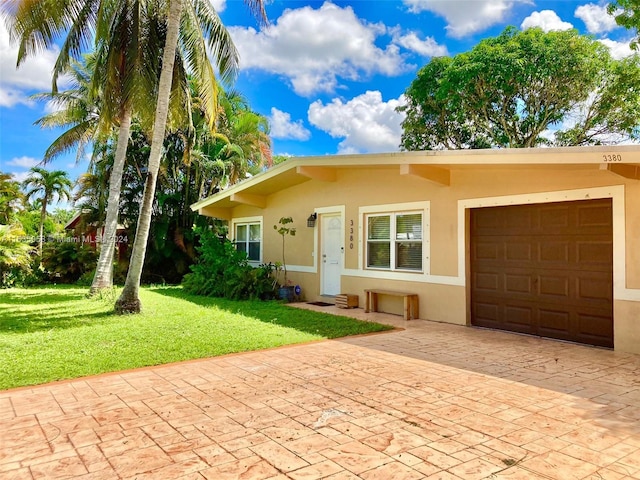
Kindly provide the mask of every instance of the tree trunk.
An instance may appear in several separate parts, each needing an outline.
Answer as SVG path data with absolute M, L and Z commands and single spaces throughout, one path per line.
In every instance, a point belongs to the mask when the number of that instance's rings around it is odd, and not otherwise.
M 171 0 L 169 10 L 166 39 L 163 54 L 152 140 L 148 169 L 132 253 L 124 288 L 115 305 L 116 312 L 121 314 L 128 313 L 139 313 L 141 308 L 139 297 L 139 288 L 145 256 L 155 194 L 156 183 L 163 147 L 171 90 L 174 64 L 178 38 L 180 18 L 182 11 L 182 0 Z
M 47 198 L 45 193 L 45 196 L 43 196 L 42 203 L 40 222 L 39 229 L 39 255 L 42 260 L 43 246 L 43 238 L 44 224 L 46 217 Z
M 125 164 L 132 117 L 132 108 L 130 104 L 125 109 L 121 118 L 113 167 L 109 181 L 109 195 L 107 203 L 107 213 L 103 233 L 100 254 L 90 292 L 91 296 L 101 291 L 112 287 L 113 281 L 113 261 L 117 228 L 119 204 L 123 172 Z

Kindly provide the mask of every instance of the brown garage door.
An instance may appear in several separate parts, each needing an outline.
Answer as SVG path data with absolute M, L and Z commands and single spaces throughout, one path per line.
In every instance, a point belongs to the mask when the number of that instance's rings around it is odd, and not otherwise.
M 612 206 L 611 199 L 594 200 L 472 209 L 471 217 L 471 320 L 473 325 L 506 330 L 613 348 L 613 281 Z

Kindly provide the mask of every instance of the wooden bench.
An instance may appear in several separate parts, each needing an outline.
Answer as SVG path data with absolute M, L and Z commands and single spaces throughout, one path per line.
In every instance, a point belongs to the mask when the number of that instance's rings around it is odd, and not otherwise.
M 374 312 L 378 312 L 378 296 L 381 295 L 398 296 L 403 297 L 404 306 L 403 311 L 405 320 L 414 319 L 419 318 L 419 301 L 418 294 L 390 290 L 374 289 L 365 289 L 365 313 Z

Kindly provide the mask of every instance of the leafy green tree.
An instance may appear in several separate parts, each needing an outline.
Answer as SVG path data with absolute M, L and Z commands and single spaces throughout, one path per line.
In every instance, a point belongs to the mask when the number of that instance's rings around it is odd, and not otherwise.
M 616 23 L 621 26 L 625 27 L 633 32 L 635 30 L 635 36 L 631 43 L 632 48 L 638 49 L 640 42 L 640 0 L 616 0 L 608 4 L 608 10 L 609 14 L 615 15 Z
M 13 223 L 15 220 L 17 212 L 19 211 L 22 205 L 23 196 L 20 187 L 20 183 L 14 180 L 13 179 L 12 175 L 0 172 L 0 224 L 8 225 Z
M 618 61 L 610 59 L 601 73 L 599 86 L 591 92 L 586 101 L 577 105 L 570 114 L 570 118 L 575 125 L 556 132 L 555 137 L 555 144 L 561 146 L 578 146 L 605 143 L 605 138 L 612 142 L 630 139 L 640 140 L 640 56 L 635 55 Z
M 4 288 L 12 286 L 18 279 L 30 270 L 31 256 L 31 248 L 28 242 L 23 240 L 25 233 L 19 225 L 15 224 L 13 225 L 0 225 L 0 287 Z
M 38 238 L 39 232 L 39 227 L 41 216 L 41 201 L 36 201 L 29 205 L 22 211 L 17 214 L 17 221 L 22 227 L 27 237 Z M 60 233 L 63 228 L 63 226 L 54 219 L 52 215 L 48 215 L 46 216 L 43 228 L 43 236 L 46 237 Z
M 167 27 L 162 59 L 160 76 L 148 170 L 129 269 L 123 290 L 115 305 L 116 311 L 123 313 L 140 312 L 139 288 L 145 256 L 157 180 L 170 105 L 170 97 L 176 53 L 179 47 L 185 50 L 185 54 L 181 56 L 189 65 L 184 68 L 193 72 L 200 82 L 206 82 L 201 98 L 203 103 L 210 105 L 216 100 L 215 79 L 212 66 L 208 59 L 206 48 L 207 42 L 213 54 L 213 59 L 224 82 L 233 77 L 237 70 L 238 56 L 230 36 L 208 0 L 170 0 L 166 23 Z M 265 19 L 263 0 L 245 0 Z M 181 24 L 189 29 L 189 35 L 178 45 L 179 31 Z
M 532 147 L 545 144 L 580 145 L 617 142 L 621 140 L 638 138 L 640 87 L 636 80 L 639 69 L 637 58 L 615 61 L 605 46 L 589 37 L 579 35 L 575 30 L 544 32 L 538 28 L 521 31 L 509 26 L 499 37 L 483 40 L 469 52 L 457 55 L 451 59 L 436 58 L 420 70 L 417 77 L 406 91 L 407 104 L 399 109 L 407 114 L 403 124 L 402 149 L 412 150 L 505 147 Z M 550 132 L 556 130 L 554 140 Z
M 47 213 L 47 206 L 55 200 L 69 200 L 71 196 L 71 191 L 73 184 L 69 178 L 67 172 L 61 170 L 49 171 L 39 167 L 32 167 L 28 176 L 23 183 L 23 187 L 26 191 L 25 195 L 26 199 L 34 198 L 39 198 L 41 202 L 41 208 L 39 228 L 39 243 L 38 252 L 41 256 L 43 248 L 43 232 L 44 224 Z
M 402 149 L 407 150 L 482 148 L 490 146 L 489 140 L 482 130 L 476 127 L 475 123 L 467 116 L 461 95 L 457 95 L 449 90 L 453 88 L 448 77 L 452 67 L 453 59 L 449 57 L 436 57 L 419 71 L 417 77 L 405 92 L 406 105 L 398 107 L 398 111 L 407 114 L 403 122 Z

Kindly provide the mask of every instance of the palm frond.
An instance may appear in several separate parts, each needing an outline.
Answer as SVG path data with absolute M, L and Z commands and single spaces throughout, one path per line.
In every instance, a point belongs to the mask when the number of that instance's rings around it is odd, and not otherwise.
M 213 62 L 220 74 L 222 82 L 230 84 L 236 78 L 239 68 L 239 55 L 231 37 L 209 0 L 193 0 L 188 2 L 184 10 L 182 26 L 187 30 L 183 42 L 187 51 L 194 47 L 196 43 L 203 44 L 207 42 Z M 189 32 L 184 24 L 187 18 L 192 28 Z M 199 55 L 204 45 L 198 45 Z M 189 61 L 189 55 L 186 60 Z
M 96 127 L 96 123 L 94 119 L 76 124 L 56 138 L 46 150 L 43 159 L 43 163 L 47 163 L 57 157 L 70 151 L 75 147 L 77 147 L 76 161 L 79 161 L 84 155 L 84 149 L 94 138 Z
M 58 92 L 57 84 L 59 76 L 67 71 L 70 65 L 72 59 L 78 59 L 83 52 L 89 49 L 93 39 L 93 32 L 96 20 L 95 16 L 100 0 L 85 0 L 83 1 L 65 1 L 62 9 L 63 23 L 68 29 L 66 37 L 60 48 L 60 52 L 54 66 L 52 78 L 52 92 Z

